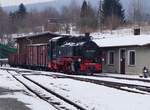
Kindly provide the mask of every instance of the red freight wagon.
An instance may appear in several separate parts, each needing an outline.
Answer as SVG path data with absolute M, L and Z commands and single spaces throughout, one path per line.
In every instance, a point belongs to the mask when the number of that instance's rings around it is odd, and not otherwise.
M 13 55 L 9 56 L 9 61 L 8 59 L 10 66 L 15 66 L 15 62 L 14 62 L 16 57 L 14 56 L 17 54 L 11 54 Z
M 19 64 L 19 54 L 17 53 L 18 54 L 14 54 L 14 63 L 17 67 Z
M 37 56 L 38 54 L 37 60 L 38 58 L 37 62 L 38 60 L 38 66 L 42 67 L 43 68 L 47 67 L 48 65 L 48 57 L 47 48 L 47 44 L 41 44 L 43 45 L 39 45 L 38 48 L 38 53 Z
M 33 66 L 37 66 L 37 48 L 38 47 L 34 46 L 32 48 L 32 64 Z
M 27 46 L 26 50 L 26 54 L 27 58 L 26 61 L 28 66 L 37 66 L 37 47 L 33 45 L 28 45 L 30 46 Z
M 18 63 L 21 67 L 22 66 L 26 64 L 26 57 L 25 52 L 21 52 L 23 53 L 19 53 L 18 56 Z
M 32 56 L 31 52 L 32 52 L 30 47 L 29 45 L 26 49 L 26 53 L 27 59 L 26 58 L 27 66 L 30 66 L 32 63 Z
M 18 66 L 22 66 L 26 64 L 26 58 L 25 53 L 18 53 L 20 54 L 17 53 L 12 55 L 9 57 L 9 64 L 11 65 Z
M 27 54 L 26 52 L 27 58 L 27 65 L 33 68 L 40 68 L 38 69 L 43 68 L 47 68 L 48 63 L 47 59 L 48 61 L 47 54 L 47 44 L 31 44 L 33 45 L 28 45 L 27 48 Z

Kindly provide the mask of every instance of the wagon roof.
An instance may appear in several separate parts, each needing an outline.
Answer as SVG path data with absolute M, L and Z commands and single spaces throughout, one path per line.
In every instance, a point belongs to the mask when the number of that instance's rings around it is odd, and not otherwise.
M 26 46 L 44 46 L 49 44 L 47 43 L 40 43 L 38 44 L 30 44 Z
M 118 47 L 133 46 L 142 46 L 149 45 L 150 43 L 150 35 L 137 35 L 139 36 L 131 35 L 122 36 L 108 35 L 110 36 L 105 35 L 107 36 L 98 38 L 94 37 L 93 40 L 99 47 Z
M 48 31 L 44 32 L 36 33 L 34 33 L 22 35 L 16 36 L 13 38 L 16 39 L 27 38 L 41 36 L 45 35 L 49 35 L 60 36 L 58 34 L 52 33 Z

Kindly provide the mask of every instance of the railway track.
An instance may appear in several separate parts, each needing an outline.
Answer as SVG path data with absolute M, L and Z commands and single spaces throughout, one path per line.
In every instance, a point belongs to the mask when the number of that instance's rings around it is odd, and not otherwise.
M 55 74 L 51 75 L 45 74 L 23 74 L 26 76 L 35 75 L 44 76 L 42 75 L 52 77 L 65 78 L 69 78 L 75 80 L 87 82 L 93 83 L 98 85 L 102 85 L 104 86 L 113 88 L 129 92 L 133 93 L 144 94 L 149 94 L 150 92 L 150 87 L 148 86 L 146 86 L 135 84 L 122 83 L 118 82 L 107 81 L 98 79 L 94 79 L 79 77 L 72 76 L 66 75 L 61 75 Z M 137 90 L 132 90 L 132 89 L 136 89 Z
M 24 72 L 24 73 L 29 72 L 31 72 L 31 74 L 22 74 L 24 78 L 28 79 L 29 80 L 31 79 L 25 76 L 30 75 L 41 75 L 52 77 L 52 76 L 63 78 L 69 78 L 80 81 L 88 82 L 96 84 L 101 85 L 108 87 L 109 87 L 121 90 L 133 93 L 144 94 L 149 94 L 150 92 L 150 87 L 148 86 L 144 86 L 136 84 L 132 84 L 124 83 L 109 81 L 98 79 L 84 78 L 79 76 L 75 77 L 77 76 L 65 75 L 66 74 L 62 75 L 54 74 L 53 75 L 43 74 L 38 73 L 38 74 L 36 72 L 34 73 L 35 72 L 28 70 L 30 71 L 26 70 L 28 71 L 24 70 L 26 71 L 19 70 L 21 71 L 18 71 L 19 73 Z M 129 78 L 112 77 L 107 76 L 105 77 L 109 78 L 122 79 L 132 81 L 139 81 L 150 83 L 150 80 L 141 79 Z M 104 77 L 106 76 L 93 75 L 96 77 Z M 36 83 L 35 80 L 34 83 Z M 16 69 L 15 71 L 17 71 Z M 134 89 L 136 90 L 133 90 Z
M 79 77 L 67 76 L 68 77 L 76 80 L 88 82 L 100 85 L 103 85 L 109 87 L 114 88 L 125 91 L 130 92 L 142 94 L 146 94 L 144 93 L 142 93 L 145 92 L 150 93 L 150 87 L 148 86 L 146 86 L 135 84 L 122 83 L 118 82 L 109 81 L 98 79 L 84 78 Z M 131 90 L 132 89 L 134 89 L 139 90 L 139 91 Z M 130 79 L 130 81 L 133 80 L 131 81 L 136 81 L 134 80 Z M 144 92 L 140 92 L 141 91 L 143 91 Z M 130 88 L 130 89 L 126 89 L 129 88 Z M 127 78 L 126 80 L 128 80 Z
M 66 98 L 51 90 L 36 82 L 30 79 L 23 74 L 20 73 L 23 72 L 32 72 L 30 71 L 21 71 L 20 69 L 20 71 L 8 69 L 2 69 L 5 70 L 14 78 L 19 82 L 24 85 L 27 89 L 41 99 L 45 101 L 51 105 L 57 110 L 86 110 L 86 109 L 79 105 Z M 16 72 L 16 74 L 12 73 L 12 71 Z

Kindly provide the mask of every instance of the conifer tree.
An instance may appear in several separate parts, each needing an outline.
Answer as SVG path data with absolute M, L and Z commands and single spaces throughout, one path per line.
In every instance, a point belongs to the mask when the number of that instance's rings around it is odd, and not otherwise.
M 93 30 L 95 28 L 97 28 L 97 22 L 96 18 L 95 14 L 96 16 L 95 12 L 90 4 L 86 2 L 88 1 L 84 0 L 81 8 L 80 17 L 80 27 L 82 32 L 89 32 Z
M 22 2 L 19 6 L 19 8 L 17 12 L 17 14 L 22 20 L 26 15 L 27 13 L 26 8 Z
M 80 16 L 83 18 L 89 17 L 88 16 L 88 6 L 86 1 L 84 0 L 84 1 L 81 8 L 81 12 Z
M 114 26 L 111 28 L 117 27 L 113 24 L 117 22 L 120 23 L 117 25 L 122 24 L 125 22 L 124 10 L 120 2 L 120 0 L 104 0 L 103 4 L 102 5 L 102 10 L 103 18 L 103 22 L 105 25 L 109 25 L 106 23 L 109 23 L 111 20 L 111 24 Z
M 11 26 L 9 27 L 11 27 L 13 32 L 16 32 L 24 28 L 25 28 L 25 24 L 26 24 L 24 21 L 27 14 L 26 8 L 23 3 L 21 3 L 18 8 L 18 10 L 12 13 L 12 12 L 9 14 L 10 18 L 10 22 Z

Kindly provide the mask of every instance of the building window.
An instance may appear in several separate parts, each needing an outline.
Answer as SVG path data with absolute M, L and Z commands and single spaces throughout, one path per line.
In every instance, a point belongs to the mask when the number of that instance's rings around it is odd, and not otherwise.
M 135 65 L 135 60 L 136 54 L 135 50 L 130 50 L 128 54 L 128 64 L 131 65 Z
M 111 51 L 109 52 L 108 53 L 108 64 L 110 65 L 114 65 L 114 53 L 115 52 Z

